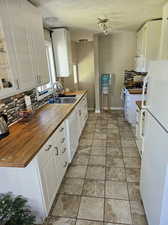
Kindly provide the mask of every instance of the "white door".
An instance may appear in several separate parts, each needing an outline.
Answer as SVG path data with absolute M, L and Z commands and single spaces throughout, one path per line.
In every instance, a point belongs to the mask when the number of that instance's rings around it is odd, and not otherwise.
M 168 223 L 167 203 L 168 203 L 168 175 L 167 171 L 168 161 L 168 135 L 165 131 L 155 119 L 148 113 L 146 113 L 146 125 L 145 130 L 144 147 L 144 151 L 142 157 L 141 171 L 140 188 L 142 198 L 146 213 L 149 225 L 167 225 Z
M 148 109 L 167 130 L 168 130 L 168 106 L 167 102 L 168 96 L 168 61 L 164 60 L 166 61 L 154 61 L 150 63 L 149 78 L 148 92 L 147 99 L 147 107 Z

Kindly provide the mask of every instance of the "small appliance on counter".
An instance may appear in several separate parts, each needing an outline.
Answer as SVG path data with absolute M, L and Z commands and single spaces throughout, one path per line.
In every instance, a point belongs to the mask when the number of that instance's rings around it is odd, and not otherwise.
M 1 139 L 9 135 L 9 129 L 7 124 L 8 120 L 7 115 L 6 115 L 2 113 L 0 113 L 0 139 Z
M 143 86 L 143 82 L 145 76 L 146 78 L 147 73 L 142 73 L 134 71 L 131 71 L 125 70 L 124 75 L 124 84 L 125 88 L 129 89 L 142 88 Z

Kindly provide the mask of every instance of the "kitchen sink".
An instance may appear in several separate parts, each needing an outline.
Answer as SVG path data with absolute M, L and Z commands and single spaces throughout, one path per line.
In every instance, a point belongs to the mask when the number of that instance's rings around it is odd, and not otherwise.
M 57 97 L 49 99 L 49 101 L 47 101 L 51 104 L 55 104 L 53 103 L 58 104 L 71 104 L 75 103 L 77 99 L 75 97 L 71 97 L 70 96 L 66 97 Z

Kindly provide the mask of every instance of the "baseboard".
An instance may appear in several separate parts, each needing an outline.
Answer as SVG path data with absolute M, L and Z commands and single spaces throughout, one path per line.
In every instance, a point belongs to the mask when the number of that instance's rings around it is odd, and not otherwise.
M 102 111 L 98 110 L 95 110 L 95 113 L 100 113 Z
M 123 107 L 110 107 L 111 110 L 123 110 Z

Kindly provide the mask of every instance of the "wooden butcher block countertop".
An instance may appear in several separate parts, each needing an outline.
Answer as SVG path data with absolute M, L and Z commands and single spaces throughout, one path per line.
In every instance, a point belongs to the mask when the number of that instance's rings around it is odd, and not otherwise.
M 66 118 L 87 92 L 88 91 L 82 91 L 78 92 L 68 93 L 69 94 L 74 94 L 79 95 L 78 100 L 73 104 L 47 104 L 35 112 L 32 119 L 28 122 L 19 122 L 11 126 L 10 127 L 10 135 L 4 139 L 0 140 L 0 167 L 26 167 L 28 164 L 34 157 L 49 138 L 59 126 Z
M 128 88 L 129 94 L 142 94 L 143 90 L 141 89 L 129 89 Z

